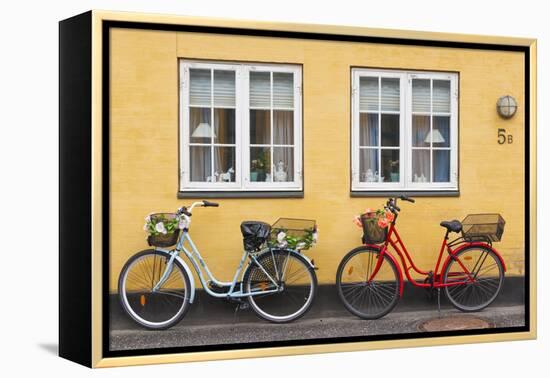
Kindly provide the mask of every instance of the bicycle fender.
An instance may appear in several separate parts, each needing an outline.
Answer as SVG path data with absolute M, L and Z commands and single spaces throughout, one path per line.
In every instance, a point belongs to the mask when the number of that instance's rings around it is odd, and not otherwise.
M 298 253 L 300 256 L 304 258 L 312 269 L 315 269 L 314 263 L 312 261 L 312 259 L 311 259 L 307 256 L 303 254 L 299 253 Z M 292 252 L 295 253 L 297 252 Z
M 190 269 L 186 262 L 178 255 L 175 257 L 178 261 L 184 268 L 189 277 L 190 283 L 190 294 L 189 303 L 193 303 L 194 298 L 195 294 L 195 285 L 194 278 Z
M 461 251 L 469 247 L 481 247 L 486 248 L 492 251 L 497 257 L 500 261 L 503 267 L 505 273 L 507 269 L 506 265 L 502 256 L 499 252 L 490 245 L 486 243 L 480 242 L 470 242 L 472 243 L 463 244 L 461 245 L 452 252 L 453 256 L 457 254 Z M 447 256 L 447 258 L 442 268 L 441 272 L 444 272 L 451 259 L 451 256 Z

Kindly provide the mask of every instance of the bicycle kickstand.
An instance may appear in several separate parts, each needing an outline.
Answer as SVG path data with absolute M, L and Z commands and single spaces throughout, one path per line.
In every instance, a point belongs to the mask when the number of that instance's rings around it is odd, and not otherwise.
M 236 323 L 237 321 L 237 315 L 240 308 L 240 303 L 237 303 L 234 313 L 233 323 Z
M 440 290 L 441 292 L 440 288 L 437 288 L 437 293 L 438 309 L 438 315 L 441 320 L 441 311 L 440 294 Z

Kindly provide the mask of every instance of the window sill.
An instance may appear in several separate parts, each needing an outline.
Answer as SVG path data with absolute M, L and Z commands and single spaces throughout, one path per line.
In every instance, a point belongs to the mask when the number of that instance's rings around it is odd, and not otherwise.
M 350 197 L 397 197 L 403 195 L 411 197 L 459 197 L 460 195 L 459 190 L 448 190 L 426 191 L 374 191 L 350 191 Z
M 196 198 L 200 199 L 207 198 L 304 198 L 304 191 L 180 191 L 176 194 L 178 199 Z

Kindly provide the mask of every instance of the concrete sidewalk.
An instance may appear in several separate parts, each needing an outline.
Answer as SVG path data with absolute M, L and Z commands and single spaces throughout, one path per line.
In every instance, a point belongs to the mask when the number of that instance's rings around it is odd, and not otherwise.
M 401 301 L 393 312 L 380 319 L 368 321 L 360 319 L 348 313 L 335 297 L 334 288 L 327 287 L 321 290 L 309 312 L 302 318 L 287 324 L 273 324 L 258 318 L 251 309 L 235 311 L 236 305 L 223 300 L 214 300 L 200 291 L 185 318 L 175 326 L 167 330 L 159 331 L 146 330 L 138 326 L 123 312 L 115 297 L 111 300 L 110 335 L 110 350 L 122 350 L 212 345 L 272 341 L 277 341 L 394 334 L 424 332 L 418 327 L 427 320 L 439 318 L 436 300 L 428 298 L 423 291 L 407 288 L 410 299 Z M 442 297 L 442 306 L 441 317 L 449 320 L 449 325 L 457 317 L 466 317 L 482 319 L 492 327 L 519 327 L 525 324 L 524 306 L 516 301 L 499 300 L 481 312 L 466 314 L 451 307 Z

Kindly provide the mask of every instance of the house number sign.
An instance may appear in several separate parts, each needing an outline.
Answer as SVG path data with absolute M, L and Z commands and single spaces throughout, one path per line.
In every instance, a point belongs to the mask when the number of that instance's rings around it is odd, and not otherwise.
M 498 144 L 512 144 L 513 142 L 513 136 L 512 134 L 508 134 L 506 133 L 506 129 L 500 128 L 498 130 L 498 141 L 497 139 Z

